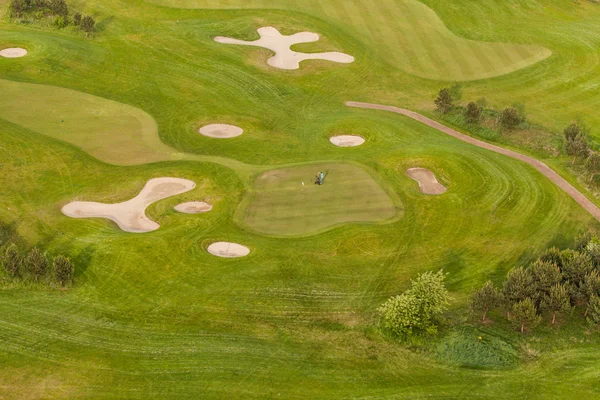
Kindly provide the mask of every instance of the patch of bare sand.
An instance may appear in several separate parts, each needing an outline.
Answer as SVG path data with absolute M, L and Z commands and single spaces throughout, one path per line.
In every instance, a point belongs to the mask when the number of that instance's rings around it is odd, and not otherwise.
M 427 169 L 423 168 L 411 168 L 406 171 L 407 175 L 418 182 L 421 192 L 425 194 L 433 195 L 437 195 L 445 193 L 447 189 L 442 185 L 438 182 L 433 172 Z
M 179 204 L 174 207 L 175 210 L 182 213 L 191 214 L 195 214 L 208 212 L 212 209 L 212 205 L 205 202 L 194 201 L 192 202 L 188 202 Z
M 233 125 L 225 124 L 210 124 L 200 128 L 199 133 L 205 136 L 213 138 L 231 138 L 239 136 L 243 133 L 243 129 L 239 127 Z
M 272 51 L 276 54 L 267 61 L 268 65 L 279 69 L 294 70 L 300 68 L 300 62 L 306 60 L 317 59 L 330 61 L 340 63 L 352 63 L 355 58 L 345 53 L 337 52 L 307 53 L 297 52 L 290 49 L 294 44 L 314 42 L 319 40 L 319 34 L 308 32 L 302 32 L 287 36 L 281 34 L 275 27 L 262 27 L 257 30 L 261 38 L 254 41 L 247 41 L 226 37 L 217 36 L 213 39 L 217 42 L 227 44 L 244 45 L 262 47 Z
M 1 57 L 10 58 L 17 58 L 24 57 L 28 53 L 26 49 L 20 48 L 7 48 L 0 50 L 0 55 Z
M 330 137 L 330 142 L 335 145 L 339 147 L 354 147 L 359 146 L 365 143 L 365 139 L 360 136 L 354 135 L 341 135 L 337 136 Z
M 143 233 L 153 231 L 158 229 L 160 225 L 148 218 L 145 214 L 145 210 L 150 204 L 163 199 L 190 191 L 196 186 L 194 182 L 186 179 L 164 177 L 152 179 L 148 181 L 140 193 L 132 199 L 124 202 L 113 204 L 90 202 L 75 201 L 65 205 L 62 209 L 63 214 L 75 218 L 106 218 L 115 222 L 123 231 L 135 233 Z
M 250 252 L 248 248 L 242 245 L 234 243 L 228 242 L 215 242 L 208 246 L 207 250 L 209 253 L 219 257 L 230 258 L 236 258 L 243 257 L 247 256 Z

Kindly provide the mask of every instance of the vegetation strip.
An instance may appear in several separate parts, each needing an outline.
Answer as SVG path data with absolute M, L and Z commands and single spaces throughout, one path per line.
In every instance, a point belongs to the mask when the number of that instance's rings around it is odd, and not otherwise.
M 406 116 L 431 127 L 460 140 L 473 145 L 528 163 L 545 176 L 570 196 L 600 222 L 600 209 L 584 195 L 553 170 L 544 163 L 532 157 L 488 143 L 482 141 L 461 133 L 420 114 L 406 109 L 390 106 L 368 103 L 347 101 L 346 105 L 350 107 L 379 110 L 392 112 Z

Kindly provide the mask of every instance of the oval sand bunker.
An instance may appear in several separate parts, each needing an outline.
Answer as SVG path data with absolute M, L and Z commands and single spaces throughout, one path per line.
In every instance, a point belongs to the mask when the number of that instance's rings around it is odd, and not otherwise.
M 250 251 L 247 247 L 235 243 L 227 242 L 215 242 L 208 246 L 207 251 L 212 254 L 219 257 L 229 258 L 233 258 L 244 257 L 248 255 Z
M 212 124 L 201 127 L 199 130 L 199 133 L 205 136 L 215 138 L 231 138 L 239 136 L 243 133 L 243 129 L 239 127 L 233 125 L 223 124 Z
M 190 214 L 194 214 L 207 212 L 212 209 L 212 205 L 205 202 L 200 202 L 194 201 L 196 202 L 188 202 L 180 204 L 174 207 L 175 210 L 182 213 Z
M 432 171 L 424 168 L 409 168 L 406 172 L 409 177 L 417 181 L 420 189 L 422 193 L 427 194 L 434 195 L 438 195 L 444 193 L 447 189 L 442 185 L 438 182 L 435 176 Z
M 77 201 L 69 203 L 62 208 L 62 212 L 69 217 L 78 218 L 106 218 L 115 222 L 123 231 L 135 233 L 142 233 L 157 230 L 161 225 L 149 219 L 145 214 L 145 209 L 151 204 L 162 199 L 190 191 L 195 187 L 195 182 L 186 179 L 174 178 L 156 178 L 148 181 L 140 193 L 132 199 L 124 202 L 113 204 L 109 204 L 93 202 L 85 202 Z
M 7 48 L 0 50 L 0 56 L 7 58 L 17 58 L 25 56 L 27 54 L 27 50 L 26 50 L 22 48 Z
M 339 147 L 352 147 L 359 146 L 365 143 L 365 139 L 360 136 L 354 135 L 341 135 L 337 136 L 330 137 L 330 142 L 335 145 Z

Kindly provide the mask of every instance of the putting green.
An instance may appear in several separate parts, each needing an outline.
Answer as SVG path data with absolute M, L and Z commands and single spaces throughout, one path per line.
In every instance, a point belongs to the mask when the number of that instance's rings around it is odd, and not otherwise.
M 351 29 L 367 40 L 372 47 L 377 48 L 377 54 L 390 63 L 409 73 L 429 79 L 453 81 L 463 81 L 483 79 L 507 74 L 534 64 L 549 57 L 553 52 L 541 46 L 509 43 L 485 42 L 465 39 L 454 34 L 431 8 L 417 0 L 389 0 L 317 1 L 313 0 L 286 2 L 270 0 L 150 0 L 154 3 L 166 6 L 186 8 L 261 9 L 290 9 L 304 12 L 320 17 L 325 17 L 328 21 Z
M 167 146 L 160 140 L 156 123 L 150 115 L 140 109 L 121 103 L 73 90 L 52 86 L 9 81 L 0 79 L 0 118 L 34 131 L 69 143 L 79 147 L 103 162 L 120 165 L 133 165 L 166 160 L 170 159 L 175 150 Z
M 263 234 L 283 236 L 291 236 L 311 234 L 346 223 L 372 223 L 392 220 L 401 216 L 399 201 L 393 201 L 388 194 L 373 178 L 370 174 L 360 167 L 343 163 L 327 163 L 306 165 L 268 171 L 262 174 L 255 181 L 254 191 L 250 193 L 238 210 L 236 218 L 241 224 Z M 315 176 L 320 170 L 327 174 L 323 185 L 314 184 Z

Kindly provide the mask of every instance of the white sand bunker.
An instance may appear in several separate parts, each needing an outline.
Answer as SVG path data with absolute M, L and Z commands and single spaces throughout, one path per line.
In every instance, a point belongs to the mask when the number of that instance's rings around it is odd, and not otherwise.
M 301 61 L 312 59 L 318 59 L 331 61 L 341 63 L 352 63 L 355 58 L 345 53 L 335 52 L 313 53 L 304 53 L 293 51 L 290 47 L 295 44 L 319 41 L 319 34 L 308 32 L 303 32 L 288 36 L 281 34 L 275 27 L 263 27 L 258 29 L 260 39 L 253 41 L 247 41 L 226 37 L 215 37 L 214 40 L 220 43 L 255 46 L 266 48 L 275 52 L 275 56 L 271 57 L 267 62 L 270 66 L 281 69 L 292 70 L 298 69 Z
M 215 138 L 231 138 L 239 136 L 243 133 L 243 129 L 239 127 L 233 125 L 223 124 L 212 124 L 201 127 L 199 130 L 199 133 L 205 136 Z
M 174 207 L 175 210 L 182 213 L 190 214 L 194 214 L 207 212 L 212 209 L 212 205 L 204 202 L 193 201 L 195 202 L 188 202 L 180 204 Z
M 121 203 L 111 204 L 92 202 L 85 202 L 77 201 L 69 203 L 62 208 L 62 212 L 66 215 L 75 218 L 106 218 L 115 222 L 123 231 L 137 233 L 141 233 L 153 231 L 158 229 L 161 226 L 148 218 L 145 214 L 145 209 L 151 204 L 162 199 L 190 191 L 196 186 L 194 182 L 186 179 L 174 178 L 156 178 L 148 181 L 146 185 L 138 195 L 132 199 Z
M 341 135 L 337 136 L 330 137 L 330 142 L 335 145 L 339 147 L 352 147 L 359 146 L 365 143 L 365 139 L 360 136 L 352 135 Z
M 227 242 L 215 242 L 208 246 L 207 251 L 212 254 L 216 256 L 227 258 L 234 258 L 243 257 L 249 254 L 250 250 L 246 247 L 235 243 Z
M 26 50 L 22 48 L 7 48 L 0 50 L 0 56 L 7 58 L 17 58 L 25 56 L 27 54 L 27 50 Z
M 433 172 L 427 169 L 423 168 L 411 168 L 406 171 L 407 175 L 418 182 L 421 192 L 425 194 L 438 195 L 444 193 L 447 189 L 442 185 L 438 182 Z

